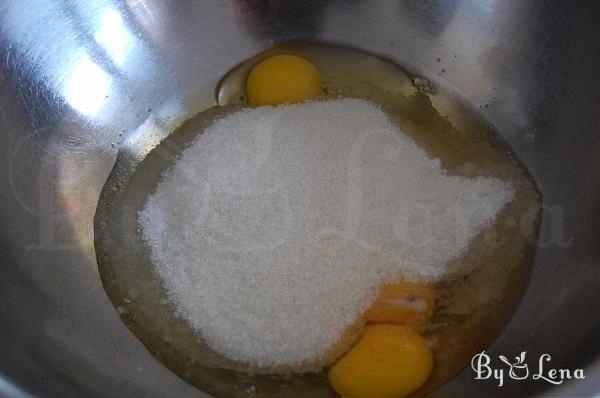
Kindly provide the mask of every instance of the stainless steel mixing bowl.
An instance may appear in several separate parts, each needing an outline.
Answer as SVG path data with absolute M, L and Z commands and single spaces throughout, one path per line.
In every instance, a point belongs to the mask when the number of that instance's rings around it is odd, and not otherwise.
M 495 381 L 477 381 L 469 368 L 433 395 L 441 397 L 483 396 L 487 397 L 588 396 L 600 393 L 600 310 L 600 245 L 597 240 L 600 224 L 600 4 L 593 0 L 571 2 L 556 0 L 245 0 L 163 1 L 135 0 L 5 0 L 0 3 L 0 160 L 1 164 L 0 253 L 0 396 L 15 397 L 205 397 L 162 366 L 126 329 L 104 293 L 95 264 L 92 222 L 99 192 L 112 167 L 119 145 L 142 130 L 152 142 L 179 117 L 214 103 L 214 84 L 236 63 L 278 42 L 300 39 L 339 43 L 388 57 L 460 96 L 480 111 L 497 128 L 534 177 L 544 197 L 545 208 L 535 268 L 527 294 L 512 322 L 488 351 L 510 355 L 523 351 L 551 354 L 557 366 L 585 369 L 586 379 L 555 386 L 542 381 L 510 382 L 500 389 Z

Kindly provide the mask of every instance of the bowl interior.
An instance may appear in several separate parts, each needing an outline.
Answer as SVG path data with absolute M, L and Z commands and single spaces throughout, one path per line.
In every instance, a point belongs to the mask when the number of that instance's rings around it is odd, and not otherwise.
M 131 154 L 140 158 L 180 122 L 215 102 L 215 87 L 220 78 L 237 63 L 279 42 L 297 40 L 328 42 L 360 49 L 388 58 L 480 110 L 531 172 L 545 200 L 535 267 L 527 293 L 515 317 L 488 352 L 512 357 L 525 349 L 532 358 L 547 352 L 564 368 L 585 368 L 589 375 L 598 374 L 596 339 L 600 330 L 600 312 L 592 310 L 600 297 L 598 265 L 600 252 L 596 237 L 600 221 L 599 139 L 600 57 L 598 50 L 600 5 L 590 0 L 575 5 L 558 2 L 524 2 L 519 0 L 387 2 L 373 0 L 331 1 L 195 1 L 151 3 L 143 0 L 54 2 L 33 9 L 16 0 L 8 0 L 0 8 L 0 126 L 5 142 L 0 148 L 3 175 L 0 244 L 1 337 L 5 343 L 0 355 L 1 391 L 12 397 L 20 391 L 46 396 L 199 396 L 198 392 L 166 369 L 125 329 L 104 291 L 97 270 L 93 242 L 93 219 L 101 189 L 112 168 L 119 147 L 131 139 L 146 142 Z M 538 396 L 551 386 L 539 381 L 513 382 L 500 389 L 493 380 L 475 381 L 469 368 L 433 395 L 438 396 Z M 596 378 L 589 376 L 585 381 L 567 384 L 555 394 L 586 395 L 599 389 Z

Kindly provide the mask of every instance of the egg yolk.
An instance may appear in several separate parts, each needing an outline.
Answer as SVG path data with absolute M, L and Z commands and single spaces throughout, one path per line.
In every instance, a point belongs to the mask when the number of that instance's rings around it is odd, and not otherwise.
M 435 300 L 434 291 L 432 287 L 426 285 L 407 282 L 401 282 L 397 284 L 385 285 L 381 288 L 379 295 L 375 302 L 365 314 L 366 321 L 373 323 L 388 323 L 401 324 L 417 328 L 422 328 L 428 323 L 432 316 L 434 309 Z
M 321 77 L 315 66 L 308 61 L 300 57 L 292 55 L 276 55 L 257 64 L 249 74 L 246 85 L 249 102 L 255 106 L 268 105 L 274 106 L 287 103 L 291 104 L 305 101 L 316 97 L 321 91 Z
M 329 371 L 329 381 L 336 392 L 345 398 L 402 398 L 414 392 L 426 382 L 432 372 L 433 364 L 433 353 L 423 338 L 417 333 L 406 326 L 374 324 L 367 326 L 364 335 L 357 345 L 336 363 Z

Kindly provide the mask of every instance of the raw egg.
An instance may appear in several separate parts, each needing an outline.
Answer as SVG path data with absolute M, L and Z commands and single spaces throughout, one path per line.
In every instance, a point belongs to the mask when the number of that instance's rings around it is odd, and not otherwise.
M 375 302 L 365 314 L 366 321 L 374 323 L 390 323 L 407 325 L 416 328 L 420 328 L 426 325 L 430 320 L 434 310 L 435 298 L 433 288 L 427 285 L 419 284 L 408 282 L 401 282 L 397 284 L 385 285 L 381 288 L 378 297 Z
M 259 63 L 251 70 L 246 83 L 247 94 L 250 103 L 257 106 L 266 105 L 274 106 L 287 103 L 291 104 L 305 101 L 316 97 L 321 91 L 321 78 L 319 72 L 315 66 L 305 59 L 294 55 L 276 55 Z
M 433 364 L 433 354 L 426 342 L 418 333 L 407 327 L 398 325 L 384 325 L 374 324 L 367 326 L 364 335 L 357 345 L 336 363 L 329 371 L 329 381 L 333 388 L 344 398 L 402 398 L 414 392 L 426 382 L 432 372 Z

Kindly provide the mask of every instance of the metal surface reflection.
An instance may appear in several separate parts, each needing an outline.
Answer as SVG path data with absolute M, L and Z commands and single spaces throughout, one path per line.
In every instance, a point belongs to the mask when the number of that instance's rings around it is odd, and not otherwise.
M 74 60 L 73 65 L 71 70 L 67 72 L 69 76 L 64 85 L 62 92 L 69 105 L 74 109 L 88 116 L 94 116 L 99 112 L 106 102 L 112 81 L 109 75 L 97 64 L 93 62 L 87 54 L 83 54 Z
M 122 18 L 118 10 L 114 9 L 108 9 L 102 14 L 100 27 L 94 36 L 96 42 L 102 46 L 117 66 L 122 67 L 125 62 L 129 57 L 132 50 L 135 46 L 135 39 L 126 27 Z
M 597 237 L 600 220 L 599 140 L 600 56 L 598 52 L 600 5 L 591 0 L 577 2 L 502 0 L 470 1 L 287 0 L 158 2 L 143 0 L 37 0 L 34 5 L 18 0 L 0 2 L 0 115 L 2 178 L 0 221 L 0 340 L 0 393 L 9 396 L 97 396 L 192 397 L 203 396 L 162 367 L 125 329 L 105 295 L 97 275 L 92 242 L 92 221 L 100 189 L 112 167 L 119 146 L 133 138 L 139 126 L 153 126 L 158 135 L 144 138 L 151 144 L 186 116 L 215 103 L 214 89 L 220 78 L 238 62 L 280 41 L 306 39 L 344 44 L 380 54 L 457 93 L 482 111 L 529 168 L 548 203 L 564 209 L 564 236 L 574 242 L 568 247 L 549 245 L 540 250 L 529 292 L 514 320 L 492 349 L 503 354 L 521 346 L 547 350 L 573 367 L 585 366 L 591 376 L 598 373 L 599 313 L 589 310 L 599 301 L 597 265 L 600 259 Z M 539 396 L 546 392 L 543 384 L 529 383 L 513 384 L 500 391 L 492 384 L 474 383 L 468 371 L 441 389 L 439 396 Z M 587 396 L 600 391 L 597 378 L 592 376 L 581 383 L 548 394 Z M 552 223 L 545 218 L 541 229 L 551 233 Z

